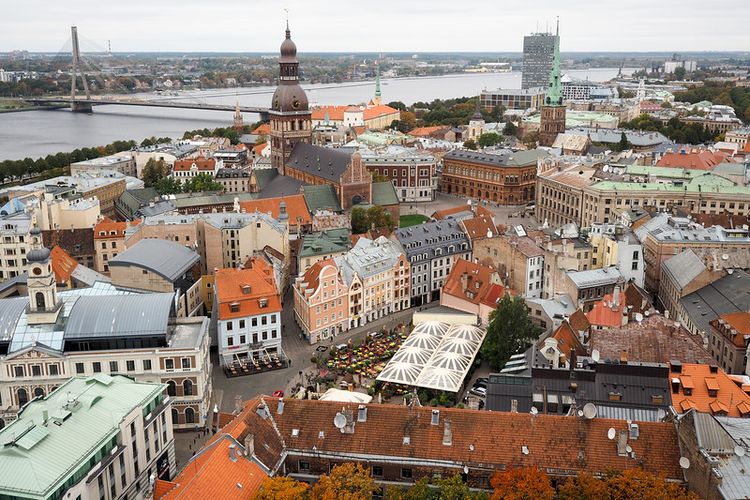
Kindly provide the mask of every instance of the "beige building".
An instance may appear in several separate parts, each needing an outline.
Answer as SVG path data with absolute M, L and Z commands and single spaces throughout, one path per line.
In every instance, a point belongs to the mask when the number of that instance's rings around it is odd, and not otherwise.
M 537 298 L 541 297 L 543 287 L 544 257 L 544 251 L 535 241 L 527 236 L 522 237 L 501 235 L 497 237 L 478 240 L 474 243 L 473 256 L 482 265 L 491 266 L 499 272 L 500 277 L 505 279 L 512 290 L 526 298 Z
M 96 265 L 95 270 L 104 274 L 109 274 L 109 261 L 120 253 L 126 249 L 125 242 L 125 235 L 128 228 L 139 225 L 142 221 L 138 220 L 127 222 L 117 222 L 105 217 L 94 228 L 94 239 L 96 254 Z
M 93 228 L 101 217 L 100 201 L 96 197 L 90 198 L 81 198 L 70 200 L 66 198 L 55 199 L 46 193 L 42 198 L 30 200 L 29 210 L 33 215 L 39 226 L 43 230 L 66 229 L 78 229 Z
M 559 227 L 569 223 L 582 224 L 584 189 L 594 182 L 595 168 L 574 163 L 570 164 L 559 158 L 542 158 L 538 163 L 536 198 L 536 218 L 541 223 L 545 223 L 552 227 Z
M 130 152 L 122 152 L 116 154 L 73 163 L 70 166 L 70 175 L 75 176 L 84 173 L 111 172 L 117 172 L 127 176 L 137 177 L 137 172 L 135 156 Z
M 577 237 L 560 238 L 549 241 L 543 246 L 544 256 L 544 270 L 543 274 L 544 280 L 541 298 L 554 299 L 559 295 L 567 294 L 575 300 L 577 295 L 570 294 L 567 277 L 568 272 L 586 271 L 592 269 L 592 249 L 591 244 Z
M 701 258 L 689 249 L 669 258 L 662 263 L 658 292 L 658 300 L 666 315 L 671 318 L 677 318 L 680 310 L 680 300 L 689 294 L 694 292 L 715 281 L 726 274 L 723 270 L 707 268 Z
M 28 214 L 22 213 L 15 216 L 7 217 L 0 219 L 0 281 L 4 281 L 8 279 L 17 277 L 25 272 L 27 266 L 26 255 L 30 249 L 30 237 L 29 232 L 32 227 L 32 222 L 31 218 Z

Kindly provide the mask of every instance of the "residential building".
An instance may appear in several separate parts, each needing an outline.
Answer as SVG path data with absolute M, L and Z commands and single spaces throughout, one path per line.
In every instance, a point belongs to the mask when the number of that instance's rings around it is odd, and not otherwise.
M 656 166 L 665 167 L 691 169 L 710 171 L 715 167 L 728 159 L 729 155 L 721 152 L 698 148 L 688 148 L 684 147 L 675 152 L 666 152 L 656 164 Z
M 569 110 L 564 104 L 559 107 L 554 109 L 548 108 L 545 123 L 548 125 L 554 123 L 554 130 L 557 134 L 562 133 L 568 129 L 588 128 L 593 129 L 616 129 L 619 125 L 619 120 L 617 116 L 602 112 L 591 111 Z M 536 113 L 522 118 L 520 128 L 523 133 L 542 132 L 542 113 Z M 555 144 L 553 138 L 551 144 Z
M 14 216 L 0 218 L 0 249 L 2 252 L 0 259 L 0 280 L 4 281 L 8 279 L 18 277 L 26 271 L 27 264 L 26 259 L 26 255 L 30 249 L 31 238 L 29 233 L 32 227 L 32 222 L 31 217 L 26 214 L 21 214 Z
M 380 152 L 362 151 L 362 162 L 370 173 L 374 176 L 386 177 L 393 184 L 400 202 L 425 202 L 434 200 L 437 184 L 437 157 L 416 149 L 409 149 L 397 146 L 391 146 Z
M 586 311 L 590 310 L 596 302 L 603 299 L 605 295 L 614 293 L 616 287 L 624 285 L 624 280 L 622 275 L 616 267 L 607 267 L 609 268 L 591 269 L 584 271 L 569 271 L 564 274 L 564 279 L 562 292 L 576 300 L 577 304 Z
M 581 79 L 573 77 L 568 74 L 564 74 L 561 78 L 562 90 L 562 95 L 565 101 L 578 100 L 589 100 L 591 97 L 592 90 L 602 90 L 607 88 L 603 87 L 601 83 L 596 82 L 586 79 Z M 550 66 L 550 73 L 551 71 L 551 64 Z
M 447 477 L 461 473 L 468 487 L 491 490 L 490 477 L 496 471 L 520 464 L 545 470 L 555 479 L 585 472 L 592 475 L 603 474 L 614 467 L 620 470 L 638 467 L 655 474 L 662 474 L 670 480 L 682 482 L 676 431 L 673 424 L 660 422 L 638 422 L 638 432 L 631 433 L 625 422 L 606 418 L 587 419 L 523 413 L 480 412 L 457 409 L 383 404 L 359 405 L 351 403 L 290 399 L 279 401 L 264 397 L 258 397 L 247 402 L 243 411 L 224 428 L 224 432 L 232 435 L 239 443 L 252 434 L 255 456 L 274 475 L 286 474 L 297 480 L 315 480 L 339 464 L 355 461 L 369 470 L 377 484 L 410 486 L 422 478 Z M 622 451 L 606 437 L 610 426 L 624 433 Z M 627 444 L 640 461 L 633 460 L 624 449 Z M 344 425 L 340 428 L 334 427 L 334 418 Z M 325 452 L 320 451 L 321 439 L 325 440 Z
M 127 289 L 174 294 L 174 307 L 177 317 L 194 316 L 203 314 L 203 304 L 200 293 L 200 256 L 195 251 L 177 243 L 159 239 L 148 238 L 140 241 L 109 260 L 110 275 L 113 285 Z
M 412 305 L 420 305 L 440 299 L 440 292 L 452 267 L 459 258 L 470 260 L 471 256 L 470 242 L 458 223 L 452 220 L 426 222 L 420 225 L 396 230 L 392 237 L 400 243 L 409 262 L 411 270 L 411 281 L 410 285 Z
M 247 146 L 241 144 L 232 148 L 224 148 L 214 151 L 211 157 L 217 161 L 217 165 L 224 165 L 230 168 L 244 168 L 248 163 L 248 156 L 249 152 Z
M 676 319 L 692 333 L 707 339 L 711 330 L 710 322 L 724 314 L 750 310 L 750 294 L 745 293 L 750 287 L 750 276 L 744 271 L 736 270 L 680 299 Z
M 145 188 L 141 189 L 126 190 L 115 202 L 115 208 L 118 219 L 123 220 L 133 220 L 142 217 L 146 212 L 150 215 L 155 215 L 154 211 L 159 210 L 158 213 L 173 211 L 175 208 L 167 199 L 163 199 L 161 195 L 153 188 Z M 164 197 L 169 199 L 169 196 Z
M 441 192 L 469 197 L 505 205 L 520 205 L 535 200 L 537 160 L 549 154 L 545 151 L 537 150 L 510 152 L 506 151 L 496 154 L 466 150 L 453 150 L 443 156 L 443 169 L 441 181 Z
M 398 243 L 381 236 L 374 240 L 359 238 L 353 248 L 341 256 L 317 262 L 307 270 L 305 274 L 297 278 L 294 285 L 295 303 L 295 318 L 302 328 L 304 335 L 312 344 L 332 337 L 351 328 L 357 327 L 410 307 L 410 264 Z
M 644 287 L 645 273 L 643 251 L 641 243 L 630 229 L 619 223 L 593 223 L 589 229 L 588 236 L 592 249 L 591 264 L 592 268 L 616 266 L 619 270 L 625 281 L 634 283 L 640 287 Z
M 312 219 L 305 198 L 303 194 L 291 194 L 293 195 L 256 199 L 239 202 L 240 211 L 244 213 L 252 213 L 256 212 L 267 214 L 280 223 L 287 226 L 289 234 L 298 234 L 298 236 L 311 230 Z
M 514 291 L 526 298 L 540 298 L 542 293 L 544 278 L 544 251 L 528 236 L 523 237 L 502 235 L 497 237 L 484 239 L 473 243 L 473 256 L 481 264 L 490 265 L 499 271 L 500 275 Z
M 371 103 L 367 105 L 324 106 L 313 108 L 312 113 L 312 122 L 314 128 L 323 125 L 338 127 L 363 127 L 368 130 L 378 131 L 390 128 L 392 122 L 396 120 L 400 120 L 400 111 L 387 105 Z
M 742 127 L 743 123 L 735 114 L 735 109 L 731 106 L 714 104 L 706 108 L 703 116 L 690 115 L 686 117 L 682 117 L 681 121 L 688 123 L 695 123 L 701 125 L 704 129 L 712 132 L 716 134 L 725 133 L 734 129 Z
M 542 146 L 552 147 L 558 134 L 565 132 L 566 124 L 566 108 L 563 102 L 561 78 L 560 65 L 560 53 L 559 20 L 558 22 L 558 31 L 553 39 L 554 43 L 551 69 L 549 75 L 548 83 L 543 105 L 541 109 L 539 132 L 539 144 Z
M 137 178 L 143 179 L 143 170 L 147 162 L 152 159 L 156 162 L 163 162 L 167 168 L 171 168 L 175 161 L 191 156 L 197 153 L 200 148 L 197 144 L 193 144 L 192 141 L 179 141 L 167 144 L 158 144 L 151 146 L 140 147 L 132 151 L 136 162 Z
M 535 210 L 537 220 L 552 227 L 559 227 L 572 223 L 580 226 L 583 213 L 584 188 L 594 183 L 595 168 L 575 162 L 565 163 L 562 159 L 551 157 L 540 159 L 538 168 Z
M 30 401 L 23 409 L 16 420 L 0 431 L 0 438 L 5 445 L 0 454 L 0 467 L 4 472 L 0 478 L 0 494 L 5 498 L 78 498 L 82 500 L 130 498 L 143 498 L 152 476 L 169 479 L 176 468 L 171 416 L 172 400 L 163 394 L 165 385 L 157 383 L 137 382 L 126 376 L 99 374 L 91 377 L 73 377 L 47 396 Z
M 338 228 L 307 234 L 302 237 L 300 248 L 297 254 L 297 274 L 302 275 L 314 264 L 319 261 L 329 259 L 343 255 L 352 248 L 351 231 L 346 228 Z
M 724 276 L 723 270 L 708 268 L 692 249 L 688 249 L 662 262 L 658 293 L 658 300 L 666 314 L 673 318 L 677 318 L 677 314 L 680 307 L 680 302 L 684 297 Z
M 553 61 L 556 49 L 559 45 L 559 34 L 554 35 L 548 32 L 542 32 L 524 36 L 523 53 L 523 67 L 521 89 L 541 88 L 545 89 L 548 87 L 553 66 Z
M 277 169 L 281 175 L 286 174 L 286 167 L 289 161 L 292 151 L 298 143 L 305 144 L 310 144 L 312 139 L 312 128 L 311 113 L 308 106 L 308 100 L 304 90 L 298 84 L 299 64 L 296 57 L 297 49 L 290 35 L 290 31 L 287 26 L 285 39 L 280 47 L 279 70 L 279 83 L 271 100 L 269 137 L 270 136 L 272 168 Z
M 215 181 L 223 185 L 225 193 L 242 193 L 251 192 L 251 173 L 249 168 L 219 168 L 215 175 Z
M 170 172 L 170 177 L 184 184 L 188 182 L 200 174 L 205 174 L 213 178 L 218 170 L 224 165 L 213 158 L 195 157 L 197 158 L 188 158 L 175 161 Z
M 477 315 L 483 325 L 488 325 L 490 313 L 496 308 L 498 302 L 508 291 L 503 285 L 499 273 L 494 268 L 470 262 L 459 258 L 451 270 L 449 275 L 444 284 L 440 298 L 440 305 Z
M 142 221 L 138 220 L 127 222 L 117 222 L 106 217 L 94 226 L 94 241 L 96 253 L 96 259 L 95 270 L 106 275 L 109 275 L 109 261 L 121 252 L 125 250 L 125 243 L 126 229 L 139 225 Z
M 80 264 L 59 246 L 55 246 L 51 250 L 50 256 L 53 270 L 58 288 L 71 288 L 92 287 L 98 282 L 110 282 L 109 278 L 95 271 Z
M 726 132 L 725 137 L 725 141 L 732 143 L 738 144 L 740 150 L 744 150 L 750 139 L 750 127 L 741 127 Z
M 280 290 L 273 267 L 260 258 L 251 258 L 242 269 L 220 269 L 214 272 L 215 284 L 215 303 L 212 309 L 217 322 L 217 333 L 220 364 L 224 366 L 238 360 L 257 360 L 275 355 L 282 357 L 281 303 Z
M 77 261 L 81 265 L 94 270 L 96 266 L 96 254 L 93 228 L 85 229 L 66 229 L 42 231 L 44 247 L 51 248 L 58 246 Z
M 698 251 L 706 249 L 713 249 L 726 253 L 728 259 L 730 254 L 736 253 L 744 253 L 750 250 L 750 231 L 741 228 L 729 229 L 718 226 L 706 228 L 688 218 L 673 216 L 665 213 L 661 213 L 635 231 L 642 243 L 646 268 L 645 280 L 646 288 L 653 291 L 659 291 L 661 267 L 666 260 L 687 249 Z
M 76 162 L 70 164 L 70 173 L 72 177 L 84 173 L 103 171 L 112 171 L 117 172 L 126 176 L 137 177 L 137 171 L 135 157 L 131 152 L 120 152 L 112 155 Z
M 542 248 L 544 253 L 543 258 L 544 269 L 543 273 L 542 298 L 547 299 L 553 299 L 558 295 L 565 295 L 569 292 L 567 275 L 568 271 L 586 271 L 592 269 L 591 258 L 593 248 L 589 242 L 579 237 L 577 230 L 569 232 L 559 231 L 561 237 L 556 234 L 550 240 L 543 244 Z M 577 295 L 569 295 L 577 303 Z
M 710 321 L 711 328 L 708 334 L 708 348 L 719 366 L 728 374 L 750 374 L 750 366 L 748 366 L 748 345 L 750 345 L 750 312 L 745 311 L 724 314 L 715 319 Z
M 716 365 L 680 363 L 676 362 L 670 364 L 668 377 L 671 387 L 672 406 L 679 415 L 693 410 L 718 416 L 741 417 L 750 416 L 750 395 L 743 390 L 730 376 Z
M 498 106 L 502 106 L 508 110 L 516 110 L 520 111 L 535 110 L 539 109 L 543 103 L 547 82 L 543 86 L 530 88 L 514 89 L 510 89 L 482 90 L 479 98 L 482 106 L 486 110 L 491 110 Z

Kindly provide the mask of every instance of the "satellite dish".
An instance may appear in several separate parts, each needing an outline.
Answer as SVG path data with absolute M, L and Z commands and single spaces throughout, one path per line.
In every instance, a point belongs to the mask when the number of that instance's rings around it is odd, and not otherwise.
M 616 434 L 616 430 L 613 428 L 609 428 L 608 433 L 607 435 L 609 440 L 613 440 L 615 438 Z
M 721 255 L 721 259 L 726 261 L 727 260 L 729 259 L 729 255 L 725 253 Z
M 632 447 L 629 445 L 626 446 L 626 451 L 627 453 L 631 453 L 632 451 Z
M 679 460 L 679 464 L 681 468 L 686 469 L 688 469 L 690 466 L 690 462 L 688 458 L 686 457 L 681 457 Z
M 339 413 L 337 413 L 334 418 L 334 426 L 339 429 L 343 429 L 346 425 L 346 418 L 343 414 Z
M 467 205 L 470 206 L 472 205 L 472 200 L 470 199 L 467 200 Z
M 734 451 L 734 452 L 737 456 L 742 457 L 744 456 L 746 452 L 744 447 L 740 446 L 735 446 Z
M 635 320 L 638 322 L 642 322 L 644 318 L 643 314 L 639 313 L 635 313 Z
M 658 421 L 662 421 L 666 416 L 666 412 L 662 409 L 660 407 L 657 412 L 657 419 Z
M 577 414 L 579 417 L 583 417 L 584 414 L 582 410 L 578 410 Z
M 592 403 L 588 403 L 584 406 L 583 410 L 583 414 L 585 418 L 590 420 L 596 417 L 597 413 L 597 411 L 596 406 Z
M 591 356 L 593 361 L 597 363 L 600 359 L 600 352 L 596 349 L 595 348 L 592 352 Z
M 492 231 L 488 229 L 487 234 L 487 238 L 492 238 Z
M 535 415 L 534 416 L 538 414 L 538 409 L 536 407 L 532 407 L 530 411 L 531 415 Z

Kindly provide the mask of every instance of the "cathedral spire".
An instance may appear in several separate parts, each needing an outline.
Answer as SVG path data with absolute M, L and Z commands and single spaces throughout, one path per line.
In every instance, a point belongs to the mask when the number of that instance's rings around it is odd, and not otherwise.
M 476 104 L 474 113 L 471 118 L 471 120 L 483 120 L 483 117 L 481 111 L 481 95 L 477 96 Z
M 560 48 L 559 25 L 559 18 L 557 24 L 555 39 L 554 51 L 552 69 L 550 76 L 549 84 L 545 99 L 545 105 L 550 106 L 562 106 L 561 74 L 560 65 Z
M 376 67 L 376 69 L 375 91 L 373 101 L 372 101 L 374 105 L 381 105 L 382 103 L 381 89 L 380 80 L 380 76 L 379 61 Z

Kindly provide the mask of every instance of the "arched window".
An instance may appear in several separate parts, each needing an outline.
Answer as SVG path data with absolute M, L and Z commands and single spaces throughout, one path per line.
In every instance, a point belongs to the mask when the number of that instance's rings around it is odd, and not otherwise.
M 192 407 L 188 407 L 185 411 L 185 423 L 195 423 L 195 412 Z
M 192 381 L 186 379 L 183 383 L 184 395 L 187 396 L 192 396 L 193 394 L 193 385 Z
M 176 396 L 176 386 L 175 382 L 171 380 L 167 382 L 167 394 L 170 396 Z
M 44 397 L 45 393 L 43 388 L 39 387 L 38 387 L 34 389 L 34 397 Z
M 17 391 L 17 398 L 19 407 L 23 407 L 28 401 L 28 395 L 27 391 L 23 388 L 19 388 Z
M 179 422 L 179 414 L 177 409 L 173 408 L 172 409 L 171 411 L 172 415 L 172 421 L 173 425 L 178 424 Z
M 41 292 L 36 292 L 35 297 L 37 306 L 37 310 L 43 310 L 46 308 L 45 305 L 45 297 L 43 293 Z

